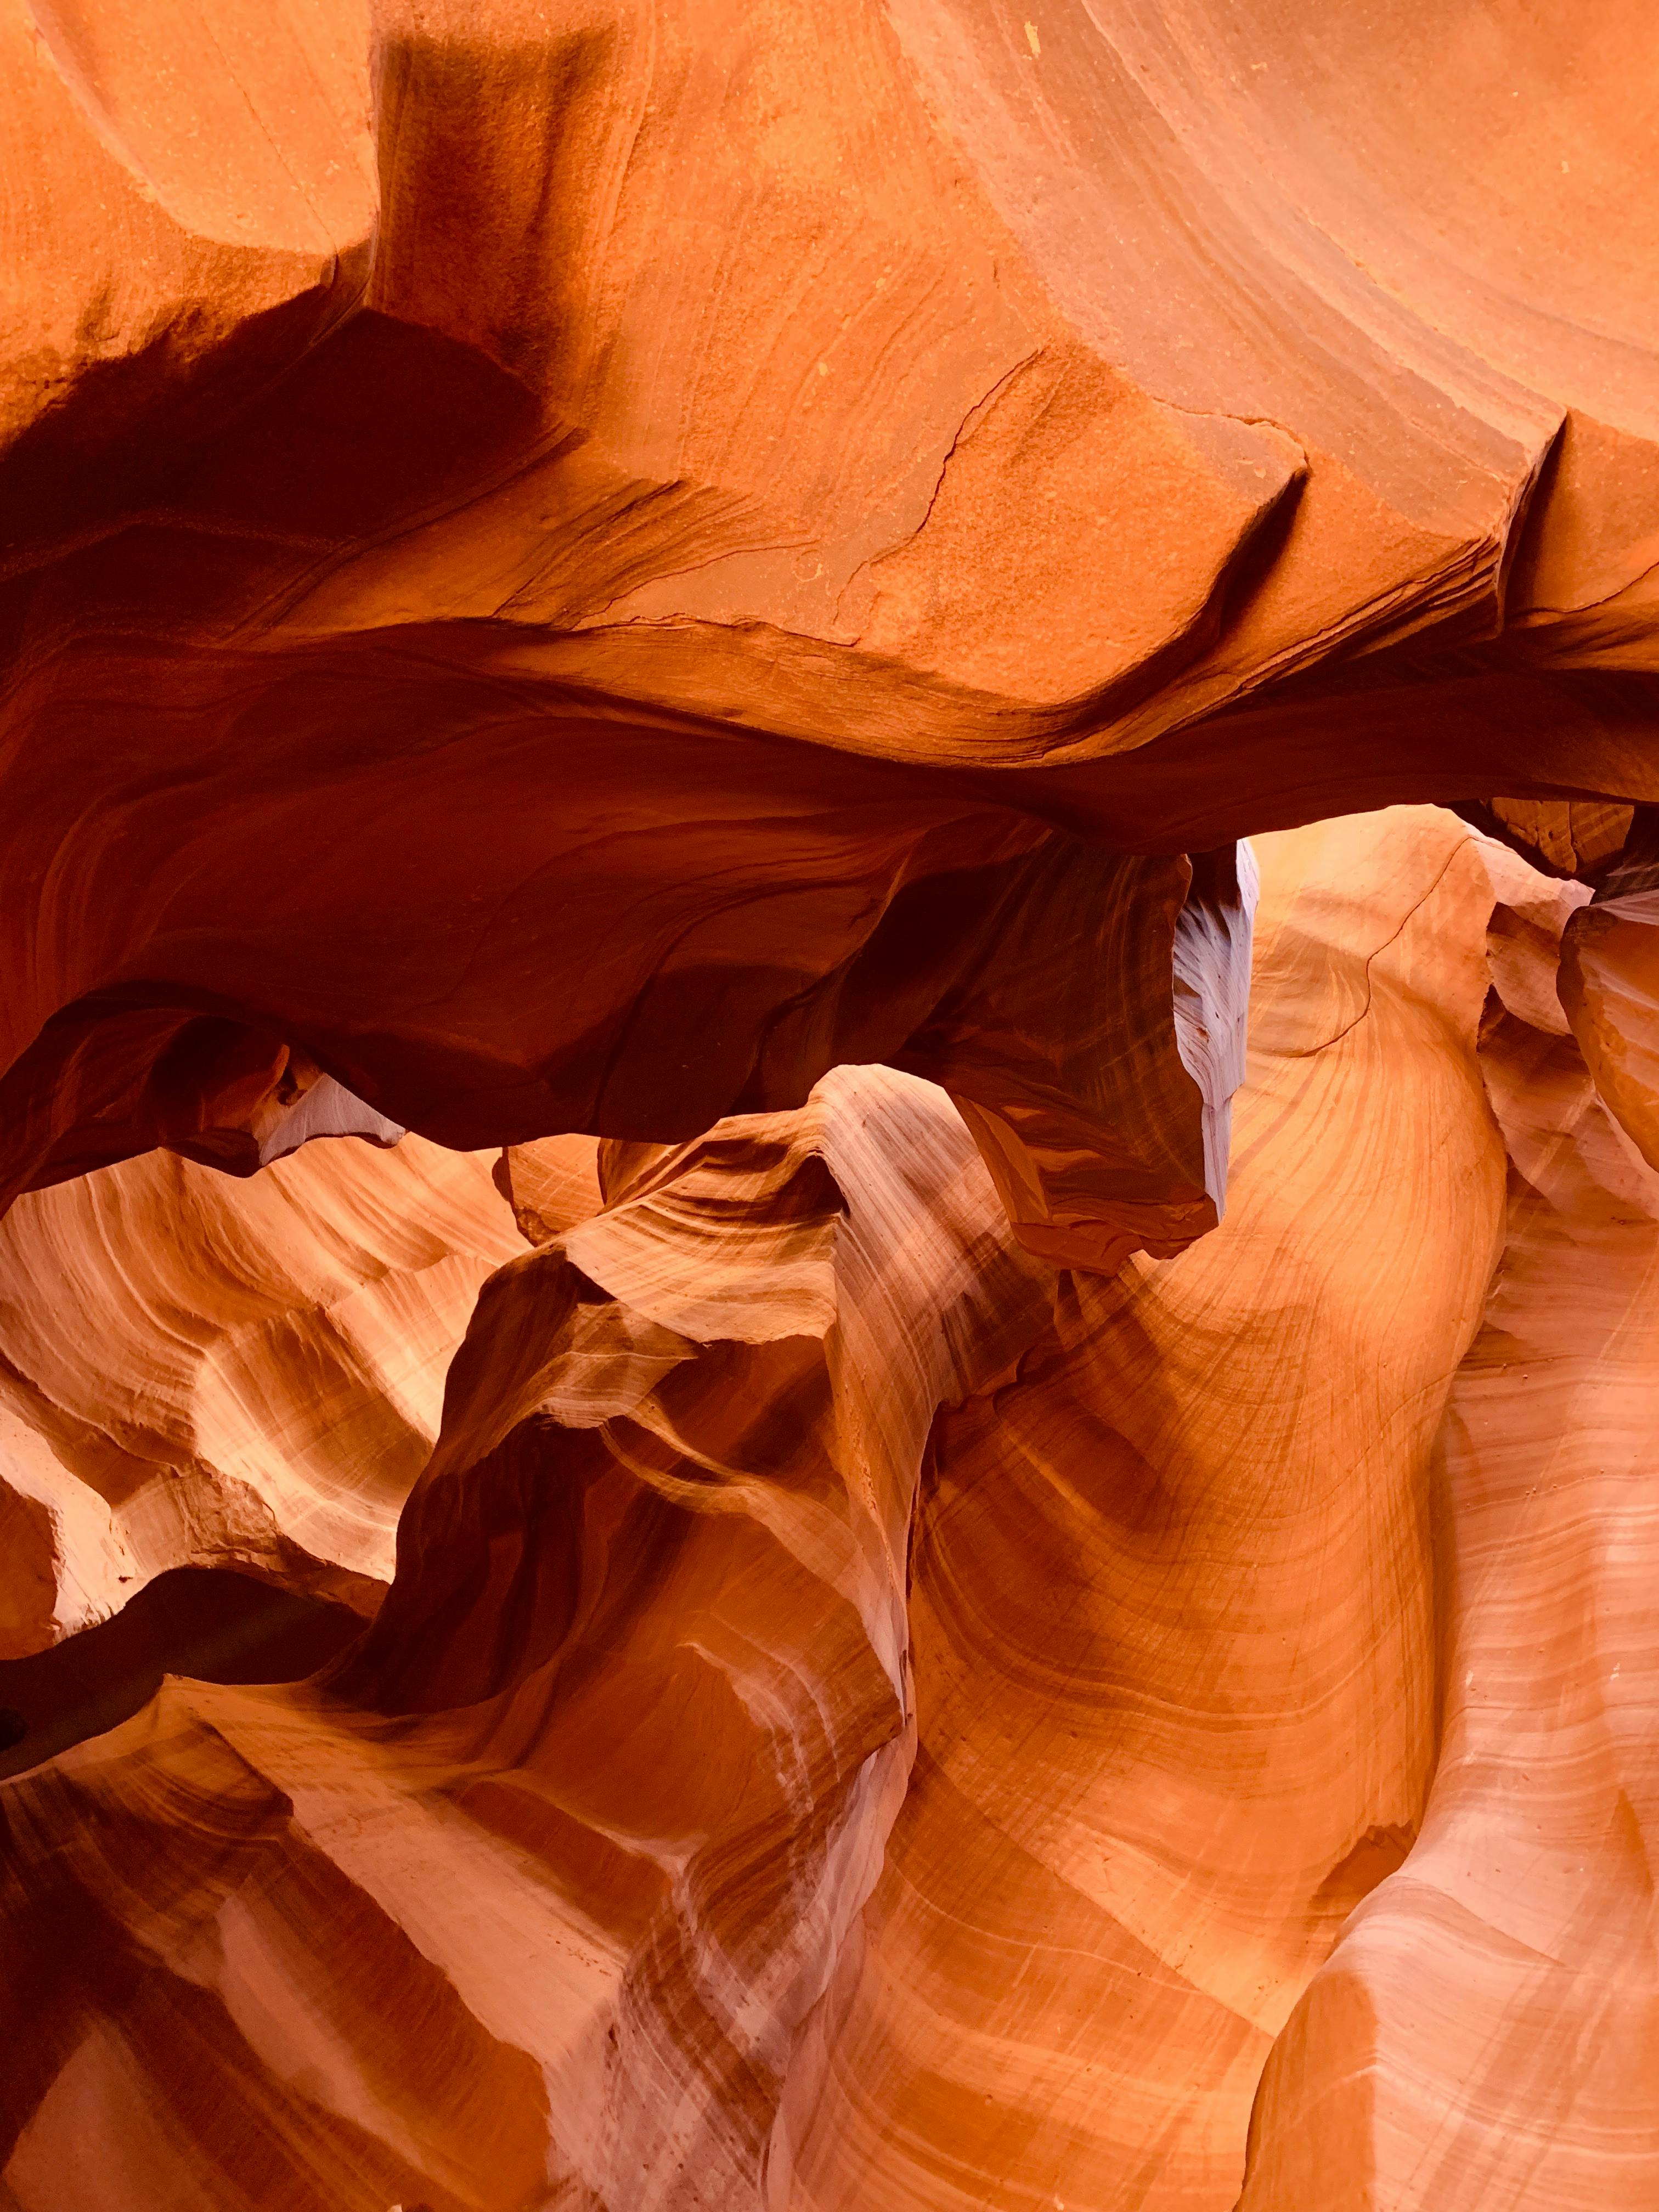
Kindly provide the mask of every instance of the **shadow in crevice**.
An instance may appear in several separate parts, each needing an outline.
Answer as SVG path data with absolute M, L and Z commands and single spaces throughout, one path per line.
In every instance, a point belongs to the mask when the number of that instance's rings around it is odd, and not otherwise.
M 229 1685 L 302 1680 L 339 1656 L 367 1625 L 359 1614 L 338 1602 L 280 1590 L 230 1570 L 185 1567 L 166 1571 L 140 1590 L 117 1615 L 44 1651 L 0 1663 L 0 1778 L 15 1775 L 89 1737 L 104 1733 L 138 1711 L 169 1673 Z

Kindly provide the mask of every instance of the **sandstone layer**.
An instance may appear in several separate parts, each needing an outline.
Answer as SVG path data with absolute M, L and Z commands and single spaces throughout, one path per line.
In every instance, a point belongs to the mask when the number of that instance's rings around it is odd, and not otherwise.
M 600 1212 L 510 1261 L 488 1281 L 451 1372 L 442 1434 L 400 1522 L 398 1577 L 368 1635 L 315 1685 L 258 1690 L 172 1680 L 149 1711 L 4 1790 L 14 2018 L 33 2022 L 34 2058 L 10 2094 L 12 2197 L 32 2212 L 77 2204 L 1018 2208 L 1029 2204 L 1474 2206 L 1641 2203 L 1658 2140 L 1644 2055 L 1640 1342 L 1628 1337 L 1652 1173 L 1594 1099 L 1562 1010 L 1540 995 L 1581 898 L 1437 811 L 1419 808 L 1263 839 L 1254 1032 L 1226 1221 L 1185 1255 L 1088 1278 L 1026 1255 L 945 1094 L 902 1074 L 842 1071 L 799 1114 L 733 1120 L 687 1147 L 603 1147 Z M 1528 1297 L 1547 1316 L 1586 1220 L 1595 1334 L 1515 1376 Z M 1613 1421 L 1629 1437 L 1626 1473 L 1574 1474 Z
M 393 1152 L 342 1141 L 316 1145 L 242 1182 L 161 1151 L 20 1199 L 0 1227 L 0 1659 L 18 1657 L 104 1619 L 156 1574 L 181 1565 L 233 1566 L 374 1613 L 392 1576 L 397 1516 L 437 1436 L 445 1374 L 483 1279 L 524 1247 L 484 1158 L 447 1152 L 412 1137 Z
M 981 1107 L 1060 1089 L 1083 1109 L 1073 1153 L 1099 1139 L 1073 1019 L 989 950 L 1027 928 L 1054 944 L 1051 975 L 1086 964 L 1120 880 L 1101 850 L 1211 851 L 1248 832 L 1407 798 L 1481 805 L 1547 848 L 1551 805 L 1583 816 L 1586 864 L 1618 851 L 1634 803 L 1659 800 L 1650 744 L 1659 476 L 1646 146 L 1656 96 L 1638 9 L 1382 8 L 1359 24 L 1206 1 L 1170 14 L 1058 0 L 1027 23 L 991 0 L 672 0 L 284 5 L 132 17 L 100 0 L 14 1 L 7 19 L 13 337 L 0 475 L 7 649 L 0 897 L 15 921 L 0 1006 L 0 1176 L 20 1190 L 165 1142 L 245 1161 L 283 1082 L 323 1075 L 374 1113 L 452 1146 L 529 1141 L 563 1131 L 673 1141 L 731 1112 L 791 1108 L 838 1060 L 897 1061 L 941 1019 L 953 1032 L 947 1085 Z M 1111 1177 L 1090 1199 L 1079 1256 L 1123 1226 Z
M 1659 1133 L 1659 66 L 1638 0 L 0 0 L 0 2207 L 42 2212 L 1620 2212 L 1659 2203 L 1653 1329 Z

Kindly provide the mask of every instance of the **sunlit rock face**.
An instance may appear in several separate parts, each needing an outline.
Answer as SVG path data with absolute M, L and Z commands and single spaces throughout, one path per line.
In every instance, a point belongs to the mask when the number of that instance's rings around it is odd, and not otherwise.
M 0 432 L 0 2203 L 59 2212 L 1620 2212 L 1659 2203 L 1659 61 L 1635 0 L 1141 7 L 1120 0 L 6 0 Z
M 235 1566 L 374 1613 L 392 1576 L 397 1516 L 437 1435 L 446 1370 L 484 1278 L 523 1246 L 490 1176 L 490 1161 L 411 1140 L 388 1158 L 361 1144 L 319 1145 L 246 1182 L 233 1182 L 161 1151 L 20 1199 L 0 1227 L 0 1493 L 8 1566 L 0 1590 L 0 1658 L 19 1657 L 106 1618 L 154 1575 L 176 1566 Z

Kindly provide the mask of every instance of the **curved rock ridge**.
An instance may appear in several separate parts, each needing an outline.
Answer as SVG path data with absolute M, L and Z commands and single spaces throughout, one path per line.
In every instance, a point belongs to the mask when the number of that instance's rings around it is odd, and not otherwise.
M 866 1916 L 864 1954 L 848 1963 L 825 2093 L 800 2121 L 802 2212 L 1126 2205 L 1224 2212 L 1239 2193 L 1252 2096 L 1270 2046 L 1356 1902 L 1412 1850 L 1436 1759 L 1435 1574 L 1427 1522 L 1431 1462 L 1448 1389 L 1480 1320 L 1500 1234 L 1504 1159 L 1474 1061 L 1493 890 L 1481 843 L 1445 813 L 1407 809 L 1263 839 L 1249 1076 L 1237 1102 L 1233 1200 L 1220 1228 L 1179 1259 L 1133 1261 L 1113 1279 L 1063 1278 L 1053 1322 L 1002 1387 L 940 1417 L 911 1554 L 918 1760 Z M 1311 2212 L 1319 2159 L 1346 2154 L 1317 2140 L 1304 2193 L 1267 2201 Z
M 730 1122 L 673 1157 L 635 1161 L 633 1195 L 491 1276 L 451 1373 L 441 1438 L 400 1522 L 398 1577 L 365 1640 L 316 1688 L 257 1691 L 171 1681 L 144 1715 L 11 1784 L 4 1796 L 7 1950 L 33 2024 L 32 2059 L 5 2084 L 6 2186 L 16 2203 L 342 2204 L 761 2206 L 776 2189 L 777 2107 L 786 2081 L 819 2063 L 827 1989 L 875 1878 L 915 1749 L 905 1588 L 911 1505 L 934 1410 L 1008 1370 L 1050 1308 L 1055 1276 L 1012 1240 L 980 1158 L 944 1094 L 909 1076 L 869 1068 L 838 1072 L 799 1114 Z
M 1437 1450 L 1431 1498 L 1442 1581 L 1441 1749 L 1418 1841 L 1407 1861 L 1358 1908 L 1274 2050 L 1256 2107 L 1242 2212 L 1271 2212 L 1316 2201 L 1337 2212 L 1468 2212 L 1499 2203 L 1519 2212 L 1600 2212 L 1659 2198 L 1659 1970 L 1655 1954 L 1652 1878 L 1659 1652 L 1650 1605 L 1659 1511 L 1652 1440 L 1659 1367 L 1652 1299 L 1659 1250 L 1659 1179 L 1600 1097 L 1559 1009 L 1535 1021 L 1507 989 L 1482 1026 L 1481 1067 L 1510 1160 L 1504 1253 L 1480 1329 L 1455 1377 Z M 1568 933 L 1599 910 L 1579 906 Z
M 392 1577 L 396 1518 L 437 1434 L 445 1372 L 484 1278 L 524 1248 L 484 1160 L 410 1139 L 394 1152 L 350 1141 L 316 1145 L 240 1182 L 161 1151 L 21 1199 L 0 1226 L 0 1658 L 15 1658 L 105 1618 L 158 1573 L 178 1565 L 232 1565 L 373 1613 Z
M 1358 22 L 1212 0 L 1161 15 L 1121 0 L 1048 0 L 1030 19 L 988 0 L 422 0 L 127 9 L 109 0 L 16 0 L 0 34 L 17 192 L 0 214 L 15 289 L 0 345 L 0 902 L 15 920 L 0 983 L 0 1182 L 7 1194 L 195 1133 L 219 1152 L 286 1049 L 397 1123 L 463 1147 L 588 1134 L 675 1142 L 729 1113 L 793 1109 L 833 1064 L 903 1057 L 939 986 L 959 983 L 1020 871 L 1069 881 L 1085 847 L 1208 854 L 1252 832 L 1404 799 L 1607 812 L 1659 799 L 1652 737 L 1659 479 L 1648 154 L 1658 86 L 1637 0 L 1485 5 L 1455 20 L 1395 0 Z M 1024 1189 L 1027 1170 L 992 1132 L 993 1172 Z
M 0 1 L 0 1658 L 40 1700 L 1 1719 L 0 1791 L 0 2212 L 1620 2212 L 1659 2203 L 1650 1300 L 1659 1182 L 1659 52 L 1640 0 L 157 0 Z M 143 1694 L 222 1607 L 270 1658 Z M 149 1671 L 54 1704 L 42 1684 L 124 1649 Z
M 1589 1111 L 1616 1208 L 1590 1248 L 1603 1328 L 1626 1328 L 1620 1239 L 1639 1238 L 1643 1165 L 1590 1099 L 1551 980 L 1558 934 L 1584 900 L 1443 813 L 1419 808 L 1264 838 L 1253 1031 L 1225 1221 L 1187 1252 L 1057 1275 L 1015 1238 L 969 1134 L 939 1089 L 879 1067 L 838 1071 L 797 1114 L 734 1119 L 684 1147 L 609 1144 L 583 1166 L 604 1206 L 495 1273 L 451 1367 L 441 1436 L 401 1518 L 397 1579 L 363 1639 L 316 1685 L 258 1691 L 173 1680 L 143 1715 L 5 1786 L 8 1945 L 32 2052 L 7 2092 L 8 2190 L 30 2212 L 82 2203 L 483 2207 L 1004 2208 L 1137 2202 L 1166 2212 L 1320 2204 L 1474 2206 L 1494 2186 L 1609 2212 L 1646 2186 L 1642 1966 L 1624 1906 L 1641 1821 L 1640 1625 L 1610 1628 L 1633 1684 L 1614 1782 L 1576 1644 L 1533 1650 L 1549 1589 L 1509 1588 L 1492 1488 L 1468 1454 L 1501 1449 L 1518 1513 L 1540 1512 L 1539 1454 L 1603 1461 L 1600 1426 L 1515 1379 L 1505 1287 L 1522 1264 L 1544 1314 L 1577 1242 L 1540 1177 Z M 1603 1522 L 1565 1492 L 1568 1522 L 1540 1524 L 1539 1574 L 1578 1577 Z M 1470 2103 L 1468 2046 L 1568 2038 L 1571 2067 L 1491 2066 Z M 1506 1701 L 1464 1745 L 1458 1666 Z M 1547 1747 L 1565 1681 L 1583 1680 L 1587 1735 Z M 1513 1911 L 1562 1929 L 1545 1982 Z M 1487 1805 L 1521 1856 L 1472 1866 Z M 1468 1928 L 1449 1948 L 1437 1895 L 1451 1881 Z M 1634 1420 L 1644 1355 L 1632 1341 L 1618 1388 Z M 1540 1813 L 1560 1825 L 1559 1865 L 1530 1842 Z M 1520 1261 L 1522 1215 L 1548 1232 Z
M 309 942 L 297 924 L 257 945 L 280 903 L 250 870 L 238 890 L 255 936 L 226 927 L 208 811 L 179 880 L 180 902 L 144 956 L 161 968 L 188 942 L 247 987 L 267 957 L 284 968 L 310 952 L 336 1008 L 331 1054 L 365 1098 L 389 1066 L 442 1138 L 539 1136 L 562 1124 L 635 1139 L 693 1136 L 727 1110 L 796 1102 L 831 1065 L 886 1060 L 941 1082 L 964 1101 L 1014 1220 L 1052 1259 L 1109 1266 L 1138 1243 L 1173 1249 L 1212 1225 L 1224 1195 L 1225 1103 L 1235 1085 L 1247 981 L 1251 878 L 1231 854 L 1186 859 L 1126 856 L 1058 835 L 1000 808 L 895 805 L 885 768 L 858 764 L 875 782 L 850 812 L 741 740 L 704 791 L 718 896 L 696 872 L 649 890 L 648 879 L 672 848 L 685 867 L 684 790 L 640 791 L 634 763 L 613 744 L 594 744 L 590 763 L 608 789 L 573 823 L 563 788 L 549 788 L 489 833 L 498 846 L 513 838 L 547 908 L 532 934 L 601 933 L 594 959 L 551 994 L 511 921 L 492 946 L 488 1014 L 446 1047 L 444 1089 L 422 1088 L 422 1048 L 398 1032 L 432 1002 L 429 972 L 410 963 L 387 998 L 372 940 L 339 946 L 323 914 Z M 0 1082 L 0 1170 L 15 1188 L 48 1183 L 155 1140 L 242 1171 L 303 1121 L 328 1075 L 289 1110 L 269 1105 L 289 1049 L 229 1016 L 180 1015 L 143 991 L 102 993 L 54 1018 Z M 414 847 L 466 876 L 478 866 L 449 814 L 380 815 L 382 849 L 368 889 Z M 657 910 L 644 940 L 605 919 L 636 858 Z M 817 843 L 827 836 L 863 859 L 861 889 L 817 881 Z M 191 1136 L 148 1103 L 177 1090 Z M 199 891 L 222 918 L 216 937 L 205 908 L 188 915 Z M 170 838 L 171 805 L 157 805 L 153 826 Z M 280 842 L 265 855 L 268 877 L 284 872 Z
M 544 1245 L 604 1209 L 605 1200 L 599 1176 L 599 1140 L 580 1135 L 566 1135 L 504 1148 L 492 1172 L 496 1186 L 512 1206 L 520 1233 L 532 1244 Z
M 1659 828 L 1643 809 L 1616 864 L 1606 872 L 1589 907 L 1573 915 L 1562 938 L 1558 992 L 1583 1058 L 1604 1105 L 1650 1167 L 1659 1166 L 1659 957 L 1654 934 L 1659 915 Z
M 169 1674 L 234 1684 L 300 1680 L 319 1671 L 362 1633 L 363 1615 L 342 1601 L 275 1585 L 234 1567 L 169 1568 L 123 1595 L 118 1612 L 46 1648 L 0 1663 L 0 1777 L 9 1778 L 119 1725 L 149 1703 Z

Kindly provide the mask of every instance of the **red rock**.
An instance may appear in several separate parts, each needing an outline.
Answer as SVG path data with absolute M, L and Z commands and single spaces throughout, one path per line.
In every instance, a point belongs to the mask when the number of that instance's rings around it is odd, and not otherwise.
M 493 1276 L 451 1374 L 443 1437 L 401 1522 L 399 1577 L 366 1639 L 315 1687 L 250 1690 L 170 1680 L 149 1711 L 2 1790 L 9 1956 L 58 1958 L 28 1989 L 34 2056 L 0 2091 L 16 2140 L 6 2181 L 23 2202 L 73 2186 L 320 2205 L 375 2188 L 386 2202 L 536 2203 L 550 2186 L 596 2201 L 759 2202 L 786 2079 L 822 2040 L 829 1984 L 875 1880 L 915 1748 L 904 1589 L 911 1508 L 935 1407 L 1005 1371 L 1039 1325 L 1054 1278 L 1012 1242 L 968 1134 L 939 1091 L 875 1069 L 833 1075 L 799 1115 L 727 1124 L 647 1173 L 635 1196 Z M 137 2008 L 102 1994 L 94 1929 L 137 1956 Z
M 3 2201 L 27 2211 L 1020 2212 L 1136 2204 L 1164 2212 L 1623 2212 L 1656 2186 L 1643 1553 L 1659 992 L 1659 395 L 1652 39 L 1638 6 L 1031 0 L 31 0 L 0 15 L 8 154 L 0 223 L 0 1665 L 98 1667 L 125 1597 L 179 1571 L 239 1568 L 373 1622 L 315 1683 L 168 1679 L 143 1710 L 6 1784 Z
M 233 1566 L 374 1613 L 391 1577 L 396 1517 L 437 1435 L 445 1372 L 483 1279 L 522 1246 L 483 1160 L 410 1139 L 392 1152 L 351 1142 L 319 1143 L 240 1183 L 160 1152 L 20 1199 L 0 1226 L 0 1514 L 6 1563 L 0 1577 L 0 1659 L 16 1658 L 106 1618 L 158 1573 L 179 1566 Z
M 1218 849 L 1242 833 L 1395 799 L 1654 799 L 1645 584 L 1659 526 L 1647 260 L 1586 210 L 1646 204 L 1613 32 L 1553 42 L 1507 13 L 1461 35 L 1393 9 L 1365 33 L 1206 8 L 1167 26 L 1066 1 L 1030 31 L 971 0 L 653 9 L 381 9 L 374 23 L 294 4 L 257 29 L 227 0 L 213 40 L 85 2 L 14 38 L 24 169 L 41 181 L 9 216 L 21 268 L 13 443 L 0 462 L 13 537 L 1 894 L 36 951 L 7 970 L 0 1125 L 14 1189 L 213 1123 L 225 1067 L 298 1048 L 380 1114 L 462 1146 L 588 1133 L 674 1139 L 729 1112 L 793 1106 L 836 1060 L 897 1057 L 927 1012 L 899 949 L 918 897 L 939 908 L 940 981 L 1009 863 L 1080 834 L 1144 850 Z M 1456 163 L 1423 158 L 1431 112 L 1481 118 Z M 665 994 L 697 1030 L 690 1060 Z
M 1649 1839 L 1654 1822 L 1656 1645 L 1646 1600 L 1659 1514 L 1651 1449 L 1655 1373 L 1649 1295 L 1659 1241 L 1659 1182 L 1596 1097 L 1573 1040 L 1535 1030 L 1505 1011 L 1487 1026 L 1481 1060 L 1511 1163 L 1505 1247 L 1481 1329 L 1455 1378 L 1430 1494 L 1443 1581 L 1442 1742 L 1419 1838 L 1404 1866 L 1358 1908 L 1273 2051 L 1254 2117 L 1245 2212 L 1316 2201 L 1338 2208 L 1600 2207 L 1645 2202 L 1659 2172 L 1654 2063 L 1659 2015 L 1652 1962 Z

